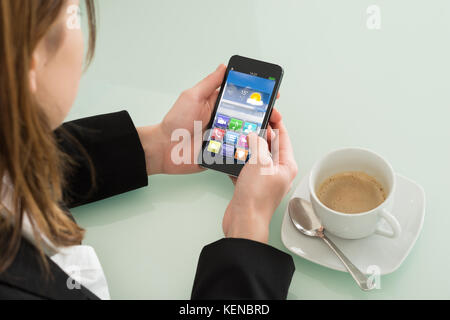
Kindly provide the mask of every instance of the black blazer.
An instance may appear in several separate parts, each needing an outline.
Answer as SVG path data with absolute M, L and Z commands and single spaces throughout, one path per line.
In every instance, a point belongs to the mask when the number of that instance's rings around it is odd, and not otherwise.
M 67 123 L 55 132 L 61 148 L 79 163 L 68 176 L 68 185 L 65 193 L 63 206 L 70 208 L 103 199 L 148 185 L 144 152 L 139 137 L 131 119 L 126 111 L 116 113 L 92 117 Z M 285 299 L 295 267 L 291 256 L 265 244 L 243 239 L 223 239 L 203 247 L 199 260 L 191 296 L 192 299 Z M 68 277 L 66 273 L 49 259 L 50 277 L 44 275 L 36 250 L 33 245 L 23 238 L 17 255 L 11 266 L 0 275 L 0 299 L 99 299 L 85 287 L 70 290 L 67 286 Z M 91 190 L 92 184 L 90 170 L 91 166 L 95 168 L 96 188 Z M 80 151 L 79 144 L 89 154 L 91 161 Z

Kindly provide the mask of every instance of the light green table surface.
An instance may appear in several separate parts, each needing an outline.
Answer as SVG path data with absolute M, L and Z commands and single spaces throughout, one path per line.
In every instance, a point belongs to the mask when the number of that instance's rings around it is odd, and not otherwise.
M 69 119 L 127 109 L 138 126 L 158 123 L 182 91 L 193 85 L 235 53 L 280 64 L 285 68 L 285 76 L 277 106 L 282 113 L 291 136 L 300 170 L 295 186 L 319 157 L 333 149 L 345 146 L 362 146 L 375 150 L 390 160 L 396 171 L 420 183 L 426 191 L 427 204 L 424 228 L 414 248 L 403 264 L 395 273 L 382 277 L 381 289 L 368 293 L 361 292 L 348 274 L 330 270 L 295 256 L 296 269 L 289 292 L 289 299 L 361 299 L 450 298 L 450 257 L 448 229 L 450 225 L 450 127 L 450 0 L 382 0 L 224 1 L 185 1 L 109 0 L 99 2 L 99 38 L 95 61 L 82 81 L 79 97 Z M 233 186 L 225 175 L 209 171 L 193 176 L 154 176 L 149 178 L 149 187 L 73 210 L 77 221 L 88 230 L 85 243 L 95 247 L 105 271 L 113 299 L 189 299 L 199 254 L 203 246 L 223 237 L 221 226 L 222 215 L 233 193 Z M 275 213 L 270 230 L 270 245 L 287 252 L 281 241 L 281 222 L 287 203 L 287 196 Z M 372 4 L 380 5 L 382 17 L 381 30 L 368 30 L 366 8 Z

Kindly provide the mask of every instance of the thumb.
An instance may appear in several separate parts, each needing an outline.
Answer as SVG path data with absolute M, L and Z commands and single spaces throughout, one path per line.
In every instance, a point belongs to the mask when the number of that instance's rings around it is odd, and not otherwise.
M 257 153 L 258 145 L 258 136 L 255 132 L 251 132 L 247 137 L 248 142 L 250 151 L 253 153 L 251 154 L 255 154 Z
M 226 66 L 222 63 L 216 70 L 204 79 L 197 84 L 194 88 L 200 98 L 205 99 L 210 97 L 221 85 L 223 81 L 225 76 Z
M 251 153 L 251 158 L 250 158 L 252 163 L 257 163 L 261 162 L 265 164 L 266 162 L 266 158 L 271 156 L 270 155 L 267 141 L 256 134 L 256 133 L 252 132 L 247 136 L 250 151 Z

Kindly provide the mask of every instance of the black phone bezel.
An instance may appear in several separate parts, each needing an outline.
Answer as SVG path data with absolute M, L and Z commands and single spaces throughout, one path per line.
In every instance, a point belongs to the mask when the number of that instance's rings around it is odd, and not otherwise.
M 220 92 L 214 108 L 210 122 L 207 127 L 207 131 L 211 129 L 214 123 L 221 98 L 225 87 L 226 81 L 231 70 L 253 75 L 264 78 L 274 77 L 276 81 L 267 110 L 264 120 L 261 127 L 263 129 L 267 128 L 278 93 L 284 73 L 284 71 L 282 67 L 278 65 L 244 57 L 237 55 L 233 55 L 229 61 L 225 76 L 221 86 Z M 222 164 L 213 163 L 213 164 L 204 163 L 203 158 L 204 152 L 207 147 L 208 139 L 203 139 L 202 148 L 199 155 L 198 160 L 201 167 L 225 173 L 234 177 L 238 177 L 245 164 L 246 163 L 240 163 L 235 159 L 233 159 L 233 164 L 227 164 L 226 159 L 230 160 L 230 158 L 223 157 L 224 163 Z M 264 131 L 260 130 L 260 136 L 264 136 Z

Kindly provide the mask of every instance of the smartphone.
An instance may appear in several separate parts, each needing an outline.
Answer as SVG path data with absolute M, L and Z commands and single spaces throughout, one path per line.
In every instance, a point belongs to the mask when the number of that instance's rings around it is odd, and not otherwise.
M 245 164 L 249 159 L 250 153 L 247 138 L 248 133 L 254 132 L 263 137 L 268 124 L 284 73 L 283 69 L 278 65 L 235 55 L 230 59 L 215 107 L 203 141 L 202 149 L 199 156 L 199 165 L 205 168 L 219 171 L 232 176 L 238 177 Z

